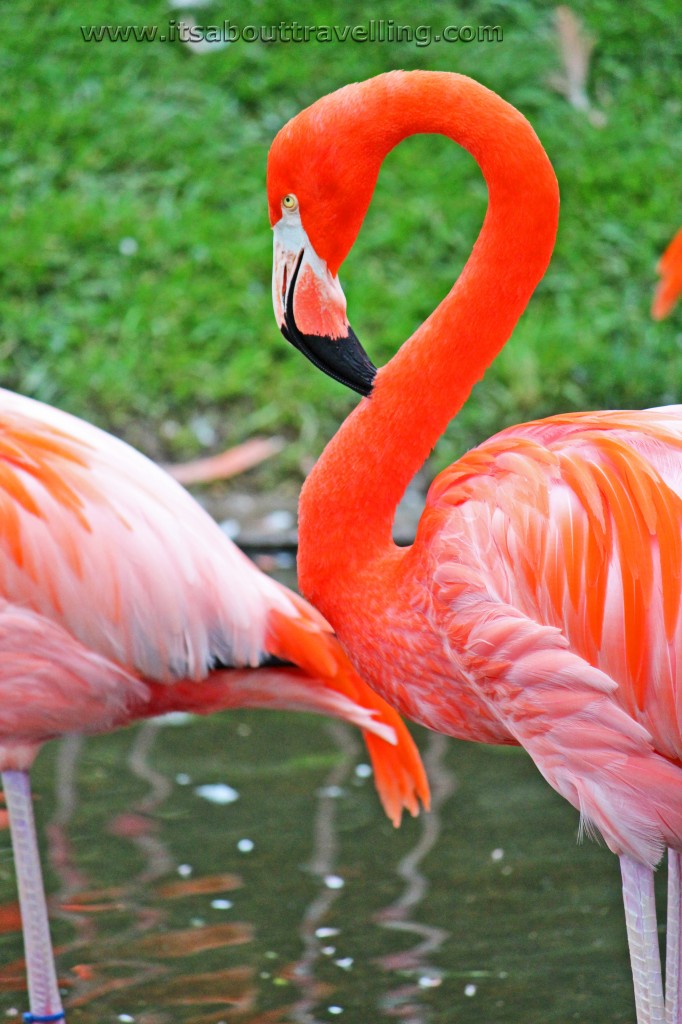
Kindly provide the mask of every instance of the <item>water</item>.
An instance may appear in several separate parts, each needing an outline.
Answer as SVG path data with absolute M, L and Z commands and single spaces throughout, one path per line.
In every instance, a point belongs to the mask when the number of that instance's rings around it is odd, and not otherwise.
M 633 1019 L 616 858 L 590 842 L 576 847 L 576 813 L 546 786 L 522 751 L 467 745 L 415 730 L 434 786 L 434 813 L 406 821 L 397 833 L 381 815 L 358 734 L 350 727 L 312 716 L 259 712 L 232 713 L 180 723 L 147 724 L 109 736 L 51 743 L 35 766 L 36 809 L 51 900 L 55 939 L 71 1024 L 135 1021 L 139 1024 L 286 1024 L 391 1022 L 516 1022 L 625 1022 Z M 0 831 L 0 1021 L 26 1008 L 9 836 Z

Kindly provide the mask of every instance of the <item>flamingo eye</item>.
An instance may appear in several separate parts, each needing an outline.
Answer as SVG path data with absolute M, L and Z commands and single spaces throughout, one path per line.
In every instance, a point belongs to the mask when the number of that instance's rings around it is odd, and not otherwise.
M 287 210 L 292 211 L 298 209 L 298 201 L 295 195 L 291 194 L 287 194 L 282 200 L 282 206 Z

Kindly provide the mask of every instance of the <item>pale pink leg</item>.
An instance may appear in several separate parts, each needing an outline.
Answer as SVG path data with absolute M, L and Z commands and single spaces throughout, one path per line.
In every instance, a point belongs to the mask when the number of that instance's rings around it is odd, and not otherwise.
M 677 851 L 668 848 L 668 892 L 666 946 L 666 965 L 665 994 L 666 1024 L 682 1024 L 682 1008 L 679 991 L 682 968 L 680 961 L 682 950 L 680 939 L 682 926 L 681 880 L 682 855 Z
M 661 967 L 656 918 L 653 871 L 624 854 L 620 858 L 623 887 L 623 897 L 636 1004 L 637 1024 L 664 1024 L 664 1007 L 661 972 Z
M 9 817 L 22 920 L 29 993 L 30 1012 L 26 1020 L 63 1020 L 63 1011 L 58 988 L 36 834 L 28 773 L 19 771 L 3 771 L 2 780 Z

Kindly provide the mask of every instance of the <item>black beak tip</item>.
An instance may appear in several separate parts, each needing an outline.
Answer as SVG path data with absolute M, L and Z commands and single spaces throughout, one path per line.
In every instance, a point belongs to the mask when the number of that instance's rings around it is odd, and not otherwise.
M 294 316 L 294 293 L 304 253 L 301 249 L 287 292 L 286 301 L 284 305 L 284 322 L 279 326 L 284 338 L 326 374 L 364 397 L 368 397 L 372 391 L 377 370 L 365 352 L 350 325 L 346 337 L 334 338 L 322 335 L 304 334 L 299 329 Z
M 310 362 L 327 375 L 364 397 L 371 396 L 377 370 L 366 354 L 351 328 L 345 338 L 334 339 L 323 335 L 302 334 L 295 326 L 293 332 L 289 323 L 279 327 L 285 339 L 303 354 Z

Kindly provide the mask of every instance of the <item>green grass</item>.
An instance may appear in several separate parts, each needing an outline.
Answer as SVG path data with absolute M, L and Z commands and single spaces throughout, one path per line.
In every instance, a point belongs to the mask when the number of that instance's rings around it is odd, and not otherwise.
M 355 401 L 351 395 L 319 374 L 286 345 L 275 327 L 270 300 L 270 233 L 264 196 L 264 171 L 269 142 L 282 123 L 314 98 L 344 83 L 395 67 L 457 70 L 475 76 L 523 110 L 537 129 L 558 172 L 563 200 L 561 229 L 552 266 L 510 342 L 437 452 L 438 465 L 505 424 L 564 409 L 651 405 L 675 401 L 682 395 L 682 319 L 654 325 L 648 316 L 656 257 L 682 220 L 678 177 L 682 161 L 679 12 L 676 0 L 649 0 L 645 9 L 612 0 L 574 4 L 598 42 L 591 65 L 590 94 L 608 122 L 597 129 L 547 85 L 559 66 L 550 7 L 532 0 L 435 6 L 434 28 L 447 23 L 502 25 L 502 44 L 242 43 L 200 57 L 177 43 L 83 43 L 80 24 L 167 24 L 165 3 L 15 0 L 2 17 L 0 48 L 0 215 L 2 219 L 0 369 L 3 385 L 69 409 L 127 437 L 154 454 L 184 458 L 201 450 L 192 425 L 198 415 L 214 428 L 216 448 L 259 432 L 285 433 L 292 443 L 263 481 L 298 472 L 302 456 L 317 453 Z M 472 160 L 445 140 L 420 136 L 390 154 L 362 235 L 342 272 L 351 321 L 376 363 L 383 362 L 444 295 L 468 254 L 485 209 L 485 188 Z M 194 15 L 204 23 L 275 24 L 294 17 L 301 23 L 339 23 L 338 6 L 255 2 L 215 4 Z M 396 0 L 389 12 L 396 22 L 416 24 L 412 3 Z M 362 23 L 372 16 L 362 4 L 349 3 L 343 21 Z

